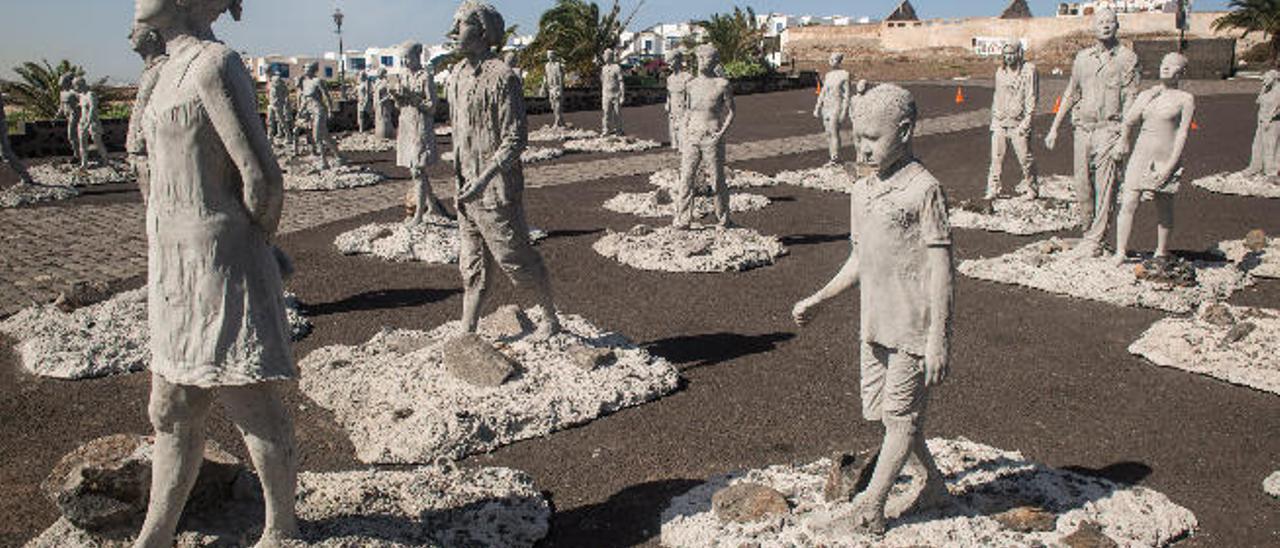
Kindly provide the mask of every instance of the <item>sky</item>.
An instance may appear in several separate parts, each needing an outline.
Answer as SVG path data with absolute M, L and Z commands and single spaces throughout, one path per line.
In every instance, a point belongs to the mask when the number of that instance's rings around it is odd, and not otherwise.
M 244 0 L 244 16 L 240 23 L 225 15 L 214 27 L 219 38 L 237 50 L 254 54 L 318 55 L 338 48 L 331 15 L 336 5 L 345 12 L 344 33 L 346 49 L 389 46 L 412 38 L 428 44 L 443 42 L 458 2 L 451 0 Z M 27 60 L 47 59 L 53 62 L 65 58 L 85 67 L 91 78 L 107 77 L 116 82 L 134 82 L 142 64 L 129 47 L 127 37 L 133 12 L 132 0 L 0 0 L 0 78 L 13 78 L 12 67 Z M 659 23 L 704 18 L 715 12 L 731 12 L 735 4 L 753 8 L 757 13 L 780 12 L 795 15 L 842 15 L 884 18 L 901 0 L 643 0 L 619 0 L 625 14 L 639 7 L 631 30 L 637 30 Z M 1010 0 L 912 0 L 921 18 L 997 15 Z M 535 34 L 539 14 L 554 4 L 554 0 L 491 0 L 511 25 L 519 25 L 521 34 Z M 1035 16 L 1054 14 L 1058 0 L 1028 0 Z M 1196 0 L 1195 10 L 1223 9 L 1228 0 Z M 606 10 L 612 0 L 594 0 Z

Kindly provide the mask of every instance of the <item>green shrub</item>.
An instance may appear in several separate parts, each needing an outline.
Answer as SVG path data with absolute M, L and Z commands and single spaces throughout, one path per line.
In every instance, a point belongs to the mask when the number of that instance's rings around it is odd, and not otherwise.
M 730 79 L 755 78 L 767 75 L 769 70 L 763 63 L 756 61 L 730 61 L 724 65 L 725 76 Z

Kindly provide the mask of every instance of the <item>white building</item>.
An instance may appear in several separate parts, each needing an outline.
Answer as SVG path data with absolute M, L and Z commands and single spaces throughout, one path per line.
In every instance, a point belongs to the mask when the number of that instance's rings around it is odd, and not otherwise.
M 636 57 L 645 58 L 664 57 L 667 52 L 678 49 L 686 38 L 700 40 L 704 34 L 703 30 L 689 22 L 659 24 L 638 32 L 623 31 L 620 35 L 621 48 L 620 53 L 622 57 Z
M 873 23 L 875 21 L 867 16 L 857 17 L 840 15 L 822 16 L 803 15 L 799 16 L 777 13 L 756 16 L 757 24 L 764 29 L 766 38 L 777 39 L 779 46 L 777 50 L 766 55 L 766 61 L 776 67 L 782 65 L 783 59 L 782 52 L 788 39 L 787 30 L 791 28 L 811 26 L 847 26 Z
M 1117 13 L 1138 13 L 1151 12 L 1176 13 L 1178 8 L 1178 0 L 1099 0 L 1095 1 L 1063 3 L 1059 4 L 1057 16 L 1062 17 L 1075 17 L 1090 16 L 1097 11 L 1103 8 L 1108 8 Z M 1188 2 L 1190 8 L 1192 2 Z
M 325 79 L 337 78 L 339 71 L 338 65 L 334 60 L 305 56 L 289 56 L 274 54 L 258 57 L 242 54 L 242 60 L 254 79 L 259 82 L 267 82 L 273 74 L 277 73 L 290 81 L 302 76 L 306 64 L 313 62 L 318 63 L 320 71 L 319 75 Z

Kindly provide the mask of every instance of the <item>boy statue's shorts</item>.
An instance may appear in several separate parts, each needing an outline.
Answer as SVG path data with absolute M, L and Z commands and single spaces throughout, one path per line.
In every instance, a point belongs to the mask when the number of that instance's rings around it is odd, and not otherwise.
M 906 427 L 919 427 L 919 418 L 925 407 L 925 387 L 924 358 L 876 343 L 862 342 L 860 349 L 861 393 L 863 416 L 868 421 L 884 421 L 887 426 L 900 425 Z

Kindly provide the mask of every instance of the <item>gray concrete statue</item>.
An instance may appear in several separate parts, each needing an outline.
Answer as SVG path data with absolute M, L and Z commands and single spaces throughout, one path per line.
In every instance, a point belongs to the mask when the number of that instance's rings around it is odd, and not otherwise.
M 625 101 L 625 87 L 621 67 L 618 63 L 616 53 L 611 49 L 605 52 L 601 69 L 602 125 L 602 135 L 622 135 L 621 107 Z
M 910 93 L 897 85 L 882 84 L 868 92 L 854 127 L 861 137 L 858 159 L 874 173 L 852 187 L 850 221 L 852 252 L 842 268 L 821 290 L 794 305 L 793 316 L 798 325 L 808 325 L 821 305 L 860 285 L 860 376 L 863 419 L 883 423 L 885 434 L 869 485 L 856 499 L 852 527 L 861 532 L 880 534 L 886 530 L 885 506 L 891 490 L 904 466 L 909 465 L 926 479 L 908 511 L 924 511 L 946 505 L 951 500 L 943 478 L 926 445 L 923 426 L 929 389 L 945 381 L 949 370 L 954 277 L 952 244 L 945 193 L 936 178 L 913 156 L 912 135 L 917 117 L 916 103 Z
M 373 83 L 367 72 L 361 71 L 357 77 L 357 131 L 362 133 L 370 127 L 368 123 L 369 116 L 373 114 Z
M 822 120 L 828 140 L 829 156 L 829 164 L 838 164 L 841 145 L 840 125 L 846 116 L 851 95 L 850 84 L 850 73 L 840 68 L 844 58 L 843 53 L 833 53 L 828 61 L 831 68 L 823 78 L 823 84 L 813 111 L 814 117 Z
M 563 96 L 565 83 L 564 76 L 564 68 L 555 51 L 549 50 L 547 54 L 547 62 L 544 69 L 544 77 L 542 90 L 547 97 L 554 116 L 554 127 L 564 127 L 563 108 Z
M 336 142 L 330 133 L 328 126 L 332 107 L 330 98 L 322 80 L 318 76 L 319 66 L 315 61 L 306 65 L 299 87 L 299 102 L 298 123 L 305 128 L 307 136 L 311 142 L 312 154 L 318 156 L 321 169 L 329 169 L 330 165 L 328 157 L 332 153 L 336 165 L 343 165 L 344 161 L 339 153 Z M 297 144 L 295 140 L 295 154 L 297 151 Z
M 259 115 L 254 82 L 237 52 L 215 39 L 211 24 L 224 12 L 240 18 L 239 0 L 136 0 L 136 20 L 157 29 L 168 43 L 169 61 L 163 64 L 144 116 L 144 133 L 152 169 L 150 195 L 147 204 L 149 318 L 152 380 L 149 413 L 155 432 L 149 505 L 136 548 L 172 547 L 179 519 L 203 461 L 207 419 L 216 400 L 241 433 L 263 489 L 265 523 L 257 546 L 278 546 L 297 535 L 295 500 L 297 470 L 293 423 L 279 392 L 281 383 L 295 379 L 280 265 L 272 244 L 279 226 L 284 195 L 283 178 Z
M 671 72 L 667 77 L 666 83 L 667 91 L 667 99 L 665 106 L 668 116 L 670 141 L 672 148 L 678 151 L 682 150 L 681 142 L 684 120 L 688 106 L 688 84 L 695 77 L 684 69 L 684 52 L 680 50 L 673 50 L 666 55 L 665 61 Z
M 681 156 L 681 184 L 674 199 L 676 210 L 673 221 L 673 227 L 684 229 L 691 226 L 699 167 L 711 176 L 717 226 L 726 228 L 734 226 L 729 218 L 729 192 L 726 177 L 726 150 L 725 135 L 734 120 L 735 106 L 731 82 L 717 75 L 720 60 L 718 51 L 711 44 L 703 44 L 696 49 L 699 73 L 687 86 L 688 106 L 684 121 Z
M 7 122 L 4 110 L 5 108 L 5 103 L 2 92 L 0 94 L 0 163 L 6 166 L 15 172 L 19 180 L 19 184 L 33 184 L 34 180 L 28 171 L 25 165 L 18 157 L 14 151 L 9 140 Z
M 416 207 L 413 219 L 414 223 L 421 223 L 425 214 L 440 216 L 446 215 L 445 210 L 431 190 L 427 169 L 439 159 L 434 131 L 435 108 L 437 97 L 432 71 L 425 69 L 422 62 L 423 45 L 416 42 L 408 42 L 402 45 L 402 56 L 406 72 L 390 90 L 399 109 L 397 148 L 397 165 L 409 169 L 411 177 L 415 182 L 415 195 Z
M 292 111 L 290 104 L 290 92 L 287 81 L 282 77 L 278 71 L 273 71 L 267 86 L 268 97 L 267 118 L 267 128 L 269 136 L 274 140 L 282 139 L 288 142 L 294 142 Z
M 1067 112 L 1071 111 L 1074 130 L 1074 190 L 1084 232 L 1083 239 L 1073 253 L 1088 256 L 1096 256 L 1102 252 L 1102 240 L 1107 230 L 1116 184 L 1120 175 L 1118 165 L 1124 160 L 1120 142 L 1121 123 L 1125 112 L 1137 94 L 1140 81 L 1137 56 L 1132 50 L 1120 44 L 1118 37 L 1119 24 L 1116 14 L 1107 8 L 1095 12 L 1094 21 L 1097 44 L 1079 53 L 1073 62 L 1072 73 L 1062 98 L 1062 103 L 1046 139 L 1046 146 L 1051 150 L 1056 146 L 1059 128 Z
M 847 108 L 849 121 L 851 125 L 857 122 L 858 116 L 858 111 L 862 101 L 869 89 L 869 85 L 868 81 L 864 79 L 860 79 L 853 86 L 850 94 Z M 860 150 L 859 145 L 859 134 L 855 125 L 851 134 L 852 145 L 855 152 L 855 162 L 857 159 L 857 151 Z
M 1023 175 L 1022 183 L 1018 186 L 1029 199 L 1038 196 L 1038 184 L 1035 163 L 1030 146 L 1033 119 L 1039 95 L 1037 71 L 1035 65 L 1025 61 L 1023 47 L 1017 43 L 1008 43 L 1002 49 L 1003 64 L 996 73 L 992 110 L 991 135 L 991 161 L 985 197 L 992 200 L 1001 194 L 1003 165 L 1007 149 L 1010 143 L 1019 162 Z
M 1160 83 L 1138 95 L 1128 110 L 1122 126 L 1121 147 L 1127 151 L 1132 126 L 1142 125 L 1128 163 L 1122 185 L 1122 202 L 1117 217 L 1115 261 L 1120 263 L 1125 260 L 1135 212 L 1141 199 L 1154 199 L 1158 217 L 1156 258 L 1168 258 L 1168 242 L 1174 223 L 1173 197 L 1179 188 L 1183 173 L 1182 158 L 1195 110 L 1195 99 L 1191 94 L 1178 88 L 1188 63 L 1187 57 L 1175 52 L 1165 56 L 1160 67 Z
M 73 161 L 78 163 L 82 155 L 79 136 L 80 106 L 80 98 L 75 89 L 75 73 L 65 73 L 60 77 L 59 84 L 60 89 L 59 98 L 59 115 L 65 119 L 67 124 L 67 137 Z
M 130 114 L 126 146 L 130 164 L 135 174 L 140 192 L 145 202 L 148 196 L 150 184 L 150 170 L 144 132 L 144 114 L 152 96 L 162 67 L 167 60 L 165 40 L 158 30 L 148 25 L 135 22 L 130 37 L 132 48 L 143 59 L 144 67 L 140 76 L 137 90 Z
M 1256 101 L 1258 105 L 1257 125 L 1252 145 L 1250 165 L 1240 175 L 1247 177 L 1255 177 L 1259 176 L 1274 177 L 1280 176 L 1280 123 L 1280 71 L 1270 70 L 1263 75 L 1262 86 Z
M 73 85 L 78 97 L 80 110 L 77 137 L 79 144 L 81 168 L 88 168 L 89 164 L 88 158 L 90 149 L 95 150 L 102 166 L 108 166 L 109 162 L 103 136 L 102 124 L 100 118 L 100 104 L 96 93 L 88 85 L 84 77 L 76 77 Z
M 395 124 L 396 110 L 395 99 L 391 92 L 392 85 L 385 68 L 379 68 L 373 90 L 375 114 L 375 128 L 374 132 L 377 137 L 384 139 L 397 139 Z
M 465 332 L 475 332 L 488 286 L 488 277 L 494 265 L 501 268 L 517 288 L 536 294 L 543 321 L 533 336 L 545 338 L 557 333 L 560 328 L 548 273 L 542 258 L 530 241 L 523 200 L 524 178 L 521 156 L 527 145 L 528 132 L 523 93 L 519 77 L 493 51 L 504 42 L 505 23 L 500 13 L 490 4 L 468 0 L 458 8 L 450 36 L 465 57 L 452 70 L 449 86 L 453 122 L 454 164 L 457 187 L 456 204 L 460 242 L 459 264 L 465 288 L 462 323 Z

